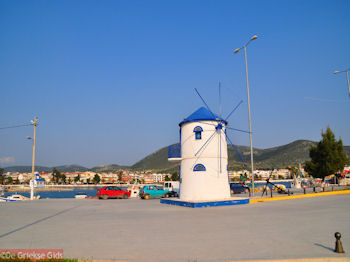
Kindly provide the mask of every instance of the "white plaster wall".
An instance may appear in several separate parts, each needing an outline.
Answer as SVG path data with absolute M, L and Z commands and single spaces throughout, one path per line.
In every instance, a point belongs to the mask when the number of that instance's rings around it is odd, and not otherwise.
M 218 125 L 216 121 L 203 121 L 199 122 L 192 122 L 183 124 L 181 128 L 181 153 L 182 157 L 181 166 L 181 177 L 182 181 L 180 187 L 180 199 L 185 200 L 205 200 L 224 199 L 230 197 L 230 192 L 227 169 L 227 144 L 224 132 L 225 128 L 223 127 L 221 134 L 221 139 L 214 127 Z M 197 126 L 201 126 L 203 130 L 201 140 L 196 140 L 193 129 Z M 193 169 L 196 164 L 202 164 L 206 167 L 206 171 L 193 171 Z M 213 134 L 213 136 L 209 142 L 195 155 L 198 151 Z M 220 168 L 220 145 L 221 147 L 221 171 Z

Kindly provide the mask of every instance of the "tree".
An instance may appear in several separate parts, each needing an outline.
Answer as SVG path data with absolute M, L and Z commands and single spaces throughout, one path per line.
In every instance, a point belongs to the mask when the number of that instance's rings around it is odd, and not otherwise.
M 12 177 L 9 176 L 7 179 L 7 184 L 13 184 L 13 180 Z
M 167 174 L 164 179 L 166 180 L 164 181 L 170 181 L 171 180 Z
M 75 183 L 80 182 L 80 174 L 78 174 L 75 178 L 74 176 L 74 181 Z
M 59 178 L 64 182 L 62 183 L 66 184 L 66 177 L 64 174 L 62 176 L 61 174 Z
M 3 175 L 4 169 L 0 168 L 0 184 L 3 184 L 4 182 L 4 176 Z
M 61 175 L 60 171 L 59 171 L 55 168 L 54 167 L 52 173 L 53 181 L 57 183 L 58 183 L 61 177 Z
M 311 145 L 309 154 L 312 161 L 306 161 L 305 169 L 311 176 L 319 178 L 324 178 L 324 177 L 338 172 L 342 172 L 347 161 L 347 157 L 343 149 L 343 143 L 340 137 L 338 141 L 334 138 L 336 137 L 328 126 L 326 132 L 322 132 L 322 140 L 315 146 Z
M 171 176 L 171 181 L 179 181 L 179 172 L 175 171 L 177 172 L 173 172 Z
M 299 173 L 300 173 L 298 168 L 296 166 L 292 166 L 288 168 L 290 172 L 291 178 L 298 177 Z
M 96 173 L 93 179 L 94 183 L 97 184 L 101 181 L 99 180 L 101 180 L 99 175 L 97 174 Z

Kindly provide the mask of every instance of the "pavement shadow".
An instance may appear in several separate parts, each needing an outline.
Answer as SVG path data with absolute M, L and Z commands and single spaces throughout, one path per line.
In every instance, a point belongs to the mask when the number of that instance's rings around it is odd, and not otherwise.
M 17 232 L 34 225 L 50 219 L 57 216 L 67 212 L 74 209 L 78 208 L 80 205 L 79 206 L 75 206 L 61 211 L 49 216 L 42 218 L 31 223 L 18 228 L 4 234 L 0 235 L 0 239 L 8 236 L 12 234 Z
M 334 249 L 323 245 L 318 243 L 313 244 L 316 246 L 318 246 L 324 248 L 330 251 L 334 252 Z

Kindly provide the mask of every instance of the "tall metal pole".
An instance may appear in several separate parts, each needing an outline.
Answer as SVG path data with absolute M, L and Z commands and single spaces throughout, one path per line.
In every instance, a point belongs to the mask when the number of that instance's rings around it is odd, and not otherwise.
M 348 86 L 349 96 L 350 98 L 350 90 L 349 79 L 349 75 L 348 74 L 349 70 L 346 70 L 347 82 Z
M 248 74 L 247 57 L 246 44 L 244 47 L 245 58 L 246 74 L 246 79 L 247 95 L 248 107 L 249 123 L 249 127 L 250 145 L 251 165 L 251 170 L 252 178 L 251 176 L 252 190 L 252 195 L 254 198 L 254 192 L 255 188 L 254 183 L 254 174 L 253 159 L 253 155 L 252 136 L 252 132 L 251 117 L 250 102 L 249 87 Z
M 30 197 L 32 201 L 34 198 L 34 180 L 35 178 L 34 174 L 35 166 L 35 155 L 36 137 L 36 130 L 37 122 L 38 118 L 35 118 L 32 123 L 33 123 L 34 128 L 33 141 L 32 161 L 32 183 L 30 187 L 31 187 L 31 193 Z
M 350 91 L 349 76 L 349 72 L 350 68 L 347 69 L 342 71 L 335 71 L 334 74 L 338 74 L 341 73 L 346 72 L 347 82 L 348 89 L 349 95 L 350 98 Z

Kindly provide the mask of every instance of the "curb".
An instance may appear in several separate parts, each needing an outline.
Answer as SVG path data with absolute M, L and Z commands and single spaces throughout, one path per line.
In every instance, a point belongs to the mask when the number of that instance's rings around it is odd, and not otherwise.
M 289 196 L 281 197 L 277 197 L 260 199 L 256 199 L 250 200 L 250 204 L 256 203 L 259 202 L 273 201 L 282 200 L 292 199 L 303 198 L 314 197 L 330 195 L 349 194 L 350 194 L 350 190 L 344 190 L 342 191 L 323 192 L 318 193 L 314 193 L 302 195 Z

